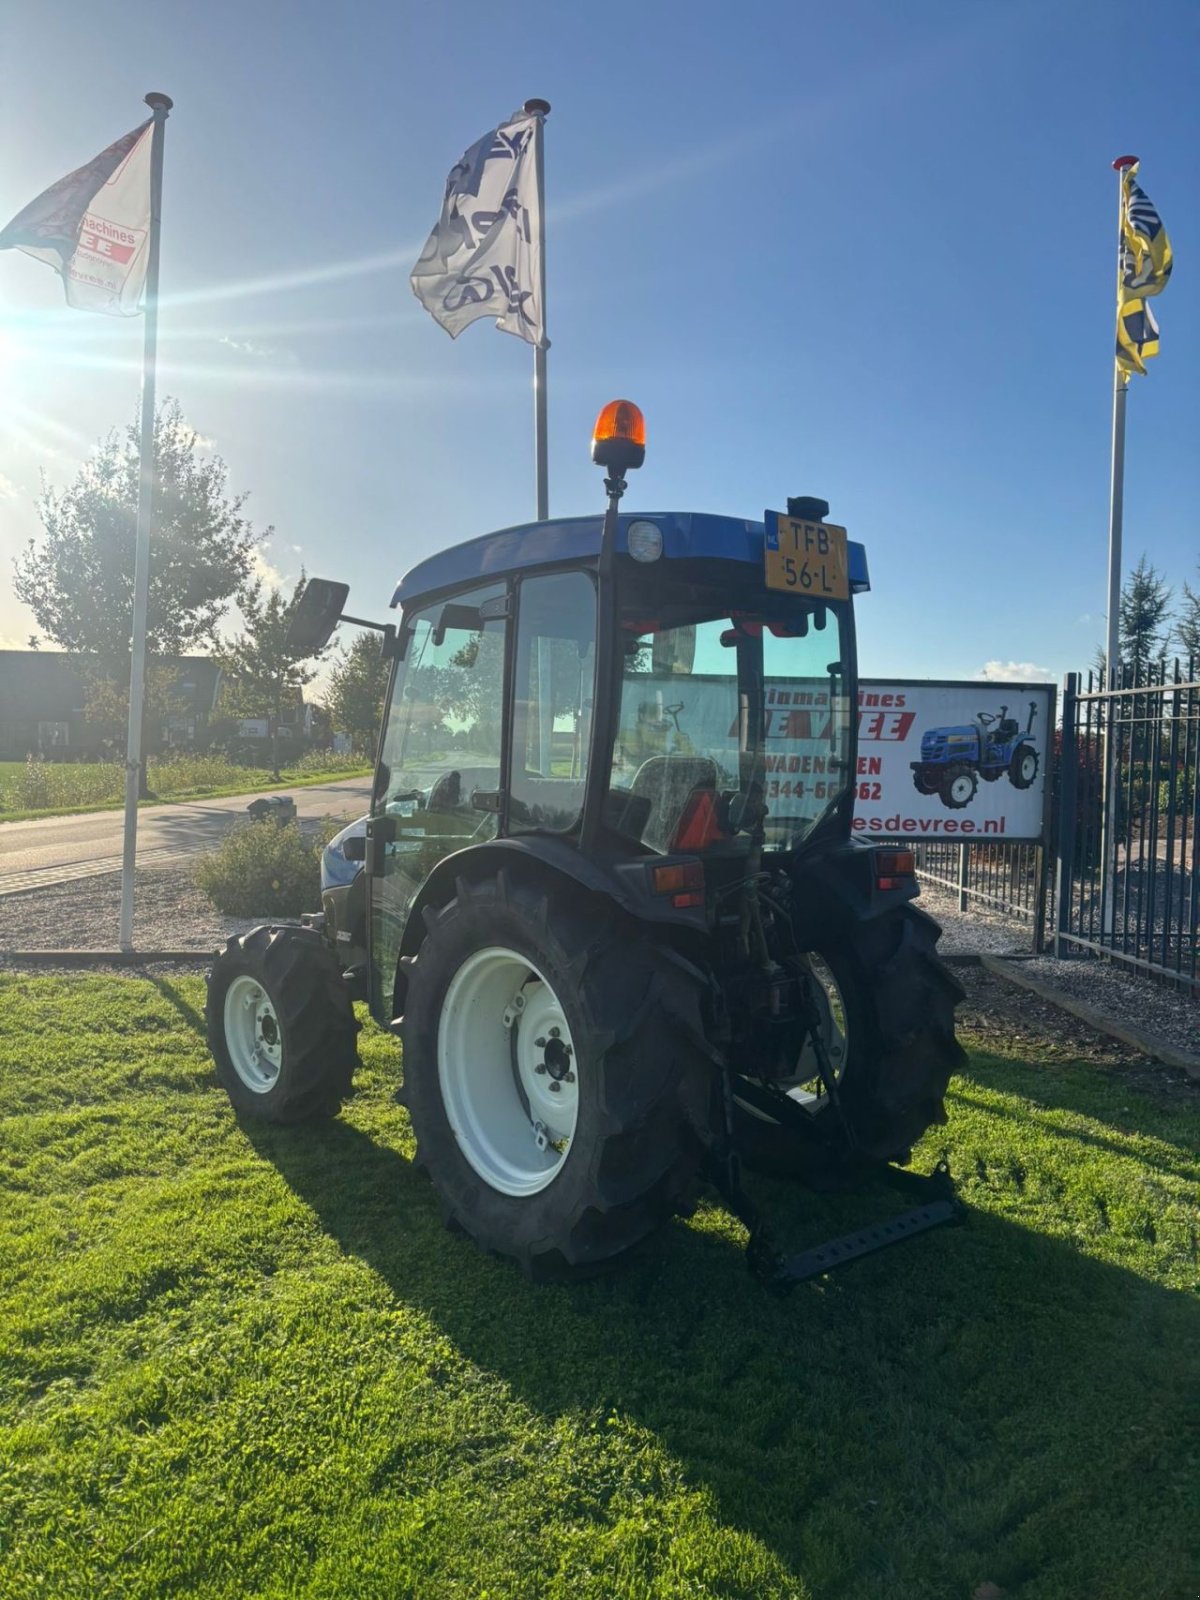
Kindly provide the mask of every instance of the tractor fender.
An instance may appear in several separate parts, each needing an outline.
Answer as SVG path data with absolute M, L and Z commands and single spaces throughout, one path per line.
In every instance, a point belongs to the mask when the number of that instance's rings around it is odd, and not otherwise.
M 810 858 L 800 857 L 792 868 L 794 891 L 792 901 L 794 926 L 802 948 L 815 947 L 830 928 L 843 929 L 872 921 L 893 912 L 897 906 L 917 898 L 920 890 L 914 878 L 904 888 L 883 890 L 877 888 L 873 849 L 851 843 Z
M 407 958 L 416 954 L 425 935 L 424 908 L 441 906 L 455 895 L 457 879 L 469 875 L 487 876 L 525 866 L 555 875 L 563 885 L 600 895 L 640 921 L 706 935 L 708 928 L 704 908 L 674 909 L 669 898 L 654 894 L 649 871 L 673 858 L 659 856 L 615 860 L 610 864 L 585 857 L 570 842 L 551 836 L 532 834 L 498 839 L 467 847 L 443 859 L 429 874 L 410 907 L 399 953 Z

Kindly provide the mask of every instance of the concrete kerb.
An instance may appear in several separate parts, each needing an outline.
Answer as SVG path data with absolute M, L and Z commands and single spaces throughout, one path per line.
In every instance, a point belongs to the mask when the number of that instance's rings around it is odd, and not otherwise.
M 1192 1080 L 1200 1081 L 1200 1056 L 1182 1051 L 1141 1027 L 1115 1019 L 1025 971 L 1020 962 L 1012 962 L 1007 958 L 981 953 L 978 960 L 986 970 L 1001 979 L 1026 990 L 1070 1013 L 1093 1028 L 1161 1063 L 1184 1070 Z

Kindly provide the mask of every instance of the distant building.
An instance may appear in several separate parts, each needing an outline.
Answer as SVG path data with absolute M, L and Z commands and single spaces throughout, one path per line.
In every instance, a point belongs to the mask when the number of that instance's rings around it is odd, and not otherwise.
M 88 658 L 51 650 L 0 650 L 0 760 L 20 760 L 31 754 L 55 760 L 120 756 L 124 747 L 123 734 L 115 739 L 112 727 L 89 724 L 84 711 Z M 175 668 L 174 705 L 158 730 L 151 730 L 149 755 L 166 746 L 189 745 L 201 739 L 214 714 L 222 676 L 218 662 L 207 656 L 186 656 L 162 663 Z

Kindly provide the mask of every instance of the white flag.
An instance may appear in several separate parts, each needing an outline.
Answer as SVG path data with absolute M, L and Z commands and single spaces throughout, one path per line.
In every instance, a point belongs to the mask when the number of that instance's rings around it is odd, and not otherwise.
M 0 248 L 17 248 L 53 266 L 62 275 L 68 306 L 116 315 L 135 315 L 139 310 L 148 262 L 151 203 L 150 162 L 153 122 L 152 118 L 111 145 L 92 161 L 60 180 L 31 202 L 0 233 Z
M 494 316 L 496 327 L 536 345 L 545 344 L 541 283 L 542 224 L 536 177 L 537 141 L 541 136 L 541 118 L 522 111 L 475 143 L 450 171 L 439 221 L 431 234 L 410 280 L 415 295 L 452 338 L 480 317 Z

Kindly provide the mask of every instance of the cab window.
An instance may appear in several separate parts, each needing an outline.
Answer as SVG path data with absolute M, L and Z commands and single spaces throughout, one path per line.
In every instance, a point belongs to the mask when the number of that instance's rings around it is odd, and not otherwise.
M 592 702 L 596 613 L 595 588 L 589 575 L 578 571 L 527 578 L 521 583 L 518 600 L 509 811 L 509 831 L 567 831 L 578 823 L 583 807 Z

